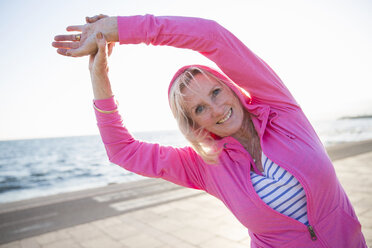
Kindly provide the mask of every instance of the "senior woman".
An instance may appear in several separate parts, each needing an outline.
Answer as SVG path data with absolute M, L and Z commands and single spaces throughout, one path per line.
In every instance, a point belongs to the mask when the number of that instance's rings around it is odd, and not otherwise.
M 249 231 L 252 247 L 367 247 L 361 231 L 361 226 L 350 202 L 337 178 L 332 164 L 321 142 L 298 104 L 280 79 L 266 63 L 253 53 L 232 34 L 214 21 L 197 18 L 177 17 L 156 17 L 151 15 L 123 17 L 108 17 L 101 15 L 87 19 L 87 24 L 80 26 L 68 26 L 67 31 L 82 31 L 77 35 L 56 35 L 53 45 L 58 48 L 57 52 L 63 55 L 76 57 L 90 55 L 90 69 L 94 95 L 94 106 L 100 132 L 110 160 L 128 170 L 149 177 L 159 177 L 183 186 L 203 190 L 220 199 Z M 118 41 L 122 44 L 134 44 L 143 43 L 155 45 L 165 45 L 195 50 L 216 63 L 221 71 L 198 65 L 185 66 L 176 73 L 170 84 L 168 93 L 170 105 L 181 131 L 190 142 L 193 147 L 175 148 L 146 143 L 135 140 L 123 126 L 110 86 L 107 70 L 107 54 L 112 51 L 112 44 Z

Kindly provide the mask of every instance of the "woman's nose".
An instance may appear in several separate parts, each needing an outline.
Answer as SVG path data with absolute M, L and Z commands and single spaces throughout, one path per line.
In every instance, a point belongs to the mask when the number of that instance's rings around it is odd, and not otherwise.
M 216 117 L 221 117 L 224 113 L 224 108 L 221 106 L 217 105 L 213 105 L 212 108 L 213 116 Z

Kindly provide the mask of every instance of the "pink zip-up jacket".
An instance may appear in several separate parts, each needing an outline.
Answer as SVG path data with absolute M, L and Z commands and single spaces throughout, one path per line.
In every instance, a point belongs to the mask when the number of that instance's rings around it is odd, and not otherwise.
M 253 53 L 231 33 L 214 21 L 196 18 L 176 17 L 157 17 L 148 15 L 144 16 L 118 17 L 118 30 L 120 44 L 134 44 L 143 43 L 155 45 L 164 45 L 195 50 L 215 62 L 222 71 L 221 73 L 204 66 L 204 68 L 224 80 L 240 99 L 243 105 L 252 115 L 252 120 L 259 136 L 263 152 L 273 161 L 296 177 L 306 192 L 309 227 L 294 219 L 277 212 L 263 202 L 254 190 L 250 178 L 251 167 L 257 171 L 253 159 L 238 141 L 231 137 L 227 137 L 217 140 L 218 144 L 223 148 L 217 165 L 208 165 L 191 147 L 179 148 L 167 147 L 135 140 L 123 125 L 119 113 L 105 114 L 96 111 L 98 126 L 110 161 L 130 171 L 144 176 L 161 178 L 186 187 L 203 190 L 221 200 L 232 212 L 241 223 L 248 228 L 251 239 L 251 247 L 280 247 L 293 248 L 317 247 L 342 248 L 367 247 L 361 231 L 361 226 L 350 202 L 336 176 L 334 168 L 320 140 L 299 106 L 281 80 L 265 62 Z M 106 110 L 110 110 L 116 107 L 114 99 L 95 100 L 96 107 Z M 182 68 L 174 78 L 186 69 Z

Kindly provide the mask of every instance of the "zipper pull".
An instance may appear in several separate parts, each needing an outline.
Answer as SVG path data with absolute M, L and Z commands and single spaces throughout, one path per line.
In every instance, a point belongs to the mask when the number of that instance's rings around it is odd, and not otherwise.
M 311 238 L 313 241 L 317 240 L 317 237 L 312 226 L 310 224 L 308 227 L 308 230 L 310 234 Z

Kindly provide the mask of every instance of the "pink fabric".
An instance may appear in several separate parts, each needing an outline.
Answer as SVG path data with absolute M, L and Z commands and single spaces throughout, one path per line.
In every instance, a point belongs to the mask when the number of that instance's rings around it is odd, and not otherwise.
M 305 225 L 287 216 L 280 214 L 265 204 L 255 192 L 250 179 L 250 168 L 254 163 L 249 153 L 232 136 L 218 140 L 219 144 L 224 147 L 220 157 L 220 163 L 216 165 L 208 165 L 190 147 L 180 148 L 167 147 L 138 141 L 134 139 L 123 125 L 119 113 L 103 114 L 96 111 L 98 126 L 110 160 L 128 170 L 145 176 L 162 178 L 183 186 L 203 190 L 220 199 L 249 231 L 253 247 L 367 247 L 361 232 L 361 227 L 350 203 L 336 176 L 333 166 L 322 144 L 301 109 L 280 79 L 267 64 L 253 53 L 232 34 L 214 21 L 196 18 L 176 17 L 156 17 L 148 15 L 145 16 L 118 17 L 118 27 L 120 43 L 125 44 L 145 43 L 155 45 L 164 45 L 192 49 L 199 52 L 216 63 L 222 72 L 211 69 L 207 69 L 220 77 L 224 77 L 227 85 L 232 88 L 239 97 L 246 109 L 254 115 L 252 120 L 259 135 L 263 152 L 273 161 L 296 177 L 304 188 L 307 197 L 309 222 L 318 237 L 316 241 L 311 240 L 309 232 Z M 112 106 L 113 98 L 96 101 L 97 107 Z

